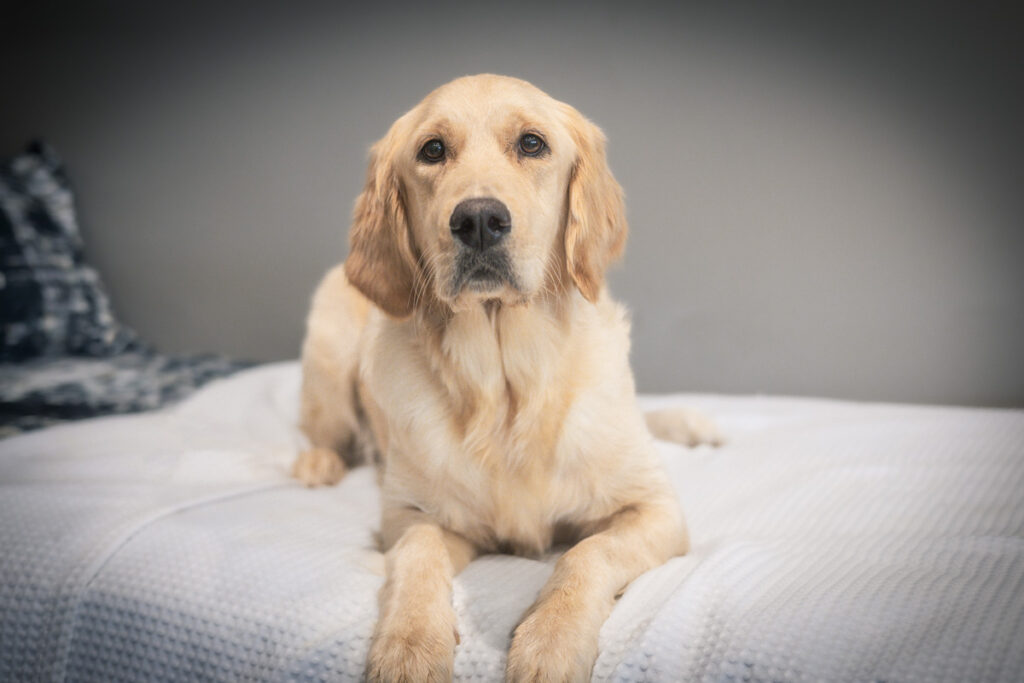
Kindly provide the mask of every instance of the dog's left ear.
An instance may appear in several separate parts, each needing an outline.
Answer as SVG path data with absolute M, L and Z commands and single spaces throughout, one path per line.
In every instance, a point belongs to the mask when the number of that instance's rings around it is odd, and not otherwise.
M 566 264 L 569 274 L 579 290 L 588 301 L 595 303 L 603 287 L 606 268 L 622 255 L 628 231 L 622 190 L 608 167 L 605 150 L 605 138 L 601 130 L 572 107 L 565 105 L 564 109 L 569 129 L 577 148 L 577 157 L 571 173 L 568 192 L 568 207 L 565 235 Z

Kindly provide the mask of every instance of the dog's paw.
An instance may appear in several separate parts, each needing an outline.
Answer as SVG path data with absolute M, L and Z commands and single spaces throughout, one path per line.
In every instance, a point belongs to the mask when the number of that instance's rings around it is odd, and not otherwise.
M 346 467 L 340 456 L 332 450 L 321 448 L 313 448 L 300 452 L 292 467 L 292 475 L 307 486 L 311 487 L 337 484 L 344 476 L 346 472 Z
M 597 632 L 586 623 L 578 621 L 572 617 L 573 611 L 549 602 L 533 609 L 514 631 L 506 666 L 505 680 L 512 683 L 561 683 L 589 681 L 597 652 Z
M 720 446 L 724 442 L 724 438 L 715 423 L 707 416 L 701 413 L 687 409 L 675 407 L 647 412 L 645 418 L 649 430 L 655 438 L 680 444 L 691 447 L 706 444 L 713 446 Z
M 449 606 L 446 613 L 432 613 L 421 614 L 421 618 L 405 615 L 389 620 L 389 624 L 378 624 L 369 652 L 366 673 L 367 683 L 404 682 L 412 683 L 429 682 L 447 682 L 452 680 L 454 661 L 454 651 L 458 637 L 455 627 L 455 615 Z

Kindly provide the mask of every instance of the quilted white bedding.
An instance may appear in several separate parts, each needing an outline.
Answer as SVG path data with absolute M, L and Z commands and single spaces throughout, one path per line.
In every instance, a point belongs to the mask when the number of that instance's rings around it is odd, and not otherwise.
M 692 552 L 638 578 L 620 599 L 603 630 L 593 679 L 621 681 L 931 681 L 1022 680 L 1024 669 L 1024 412 L 846 403 L 821 400 L 691 395 L 642 399 L 650 406 L 681 402 L 713 414 L 730 441 L 720 449 L 659 446 L 687 513 L 694 544 Z M 0 441 L 0 680 L 358 680 L 374 623 L 382 560 L 373 549 L 379 502 L 371 469 L 357 468 L 335 489 L 305 490 L 288 479 L 287 469 L 301 441 L 296 426 L 299 366 L 289 363 L 256 368 L 210 385 L 183 403 L 157 413 L 91 420 Z M 539 560 L 490 555 L 473 562 L 454 582 L 461 640 L 456 653 L 456 679 L 500 680 L 511 630 L 551 571 L 553 556 Z

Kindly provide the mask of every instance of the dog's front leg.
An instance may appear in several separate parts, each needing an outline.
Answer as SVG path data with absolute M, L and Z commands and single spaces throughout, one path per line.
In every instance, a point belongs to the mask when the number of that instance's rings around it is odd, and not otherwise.
M 514 632 L 506 668 L 506 680 L 518 682 L 535 681 L 589 681 L 596 654 L 600 628 L 610 612 L 615 596 L 640 574 L 665 562 L 668 558 L 685 552 L 688 547 L 687 533 L 680 509 L 674 499 L 667 496 L 624 508 L 603 523 L 597 532 L 581 541 L 560 558 L 551 577 L 535 602 Z
M 451 580 L 473 557 L 475 550 L 467 540 L 442 528 L 421 513 L 409 510 L 385 516 L 382 532 L 386 554 L 386 579 L 379 596 L 380 612 L 369 652 L 366 675 L 369 682 L 428 681 L 451 681 L 455 649 L 457 640 L 456 617 L 451 602 Z

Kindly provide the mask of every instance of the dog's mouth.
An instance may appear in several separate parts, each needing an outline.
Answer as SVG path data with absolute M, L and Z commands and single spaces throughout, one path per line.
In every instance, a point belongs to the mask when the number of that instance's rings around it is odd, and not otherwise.
M 505 284 L 506 280 L 500 274 L 489 268 L 485 267 L 481 267 L 474 270 L 467 275 L 464 287 L 472 290 L 483 291 L 488 291 Z
M 451 295 L 456 296 L 466 290 L 477 293 L 491 293 L 506 286 L 518 291 L 518 282 L 506 252 L 503 249 L 481 253 L 475 252 L 461 252 L 456 260 L 451 286 Z

